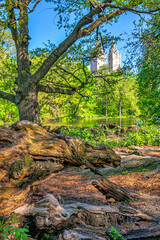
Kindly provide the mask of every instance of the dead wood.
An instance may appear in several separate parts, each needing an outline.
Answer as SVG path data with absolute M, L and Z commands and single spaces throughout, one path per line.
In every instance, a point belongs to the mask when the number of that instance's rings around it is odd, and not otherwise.
M 101 177 L 101 179 L 92 182 L 93 186 L 97 188 L 104 196 L 105 194 L 105 196 L 107 200 L 111 198 L 115 199 L 117 201 L 133 200 L 138 198 L 145 199 L 160 199 L 159 197 L 155 196 L 151 196 L 144 194 L 140 194 L 138 193 L 125 188 L 117 184 L 111 182 L 107 179 L 103 177 Z
M 151 221 L 154 220 L 152 217 L 147 214 L 140 211 L 132 207 L 124 206 L 111 206 L 105 205 L 101 206 L 97 206 L 81 203 L 64 204 L 60 204 L 59 200 L 52 194 L 48 194 L 38 201 L 33 204 L 26 204 L 21 207 L 17 208 L 14 212 L 18 214 L 27 216 L 31 216 L 35 217 L 35 221 L 38 229 L 50 229 L 55 230 L 59 229 L 59 230 L 64 228 L 71 222 L 71 218 L 73 222 L 73 215 L 77 221 L 78 215 L 81 212 L 86 212 L 86 211 L 90 214 L 98 214 L 102 215 L 111 214 L 119 214 L 123 216 L 135 217 L 139 217 L 141 219 L 147 220 Z
M 124 234 L 123 234 L 125 238 L 130 239 L 138 240 L 139 239 L 153 239 L 158 240 L 160 235 L 160 227 L 159 223 L 155 223 L 157 224 L 150 224 L 149 226 L 141 228 L 135 229 L 128 231 Z
M 76 137 L 72 137 L 61 134 L 51 133 L 47 132 L 45 129 L 34 123 L 25 120 L 16 123 L 9 129 L 2 127 L 0 129 L 0 167 L 9 161 L 17 160 L 17 159 L 21 158 L 26 154 L 28 154 L 35 160 L 45 161 L 50 160 L 77 166 L 83 165 L 82 160 L 83 159 L 87 160 L 91 164 L 96 167 L 99 167 L 105 165 L 109 165 L 114 167 L 119 166 L 120 162 L 120 157 L 111 149 L 103 145 L 98 146 L 98 147 L 87 144 L 85 146 L 82 140 Z
M 89 226 L 83 225 L 80 226 L 72 229 L 66 229 L 63 233 L 58 236 L 57 236 L 52 240 L 85 240 L 83 239 L 90 240 L 105 240 L 107 239 L 106 232 L 105 228 L 97 228 Z
M 88 226 L 84 225 L 81 225 L 72 229 L 66 229 L 63 233 L 56 237 L 52 239 L 55 240 L 80 240 L 84 239 L 91 240 L 106 240 L 106 239 L 110 240 L 109 234 L 107 233 L 105 228 L 95 227 Z M 155 224 L 150 224 L 147 229 L 146 227 L 142 229 L 140 228 L 131 230 L 121 234 L 123 237 L 123 239 L 133 240 L 148 239 L 153 239 L 158 240 L 160 235 L 160 228 L 159 226 Z

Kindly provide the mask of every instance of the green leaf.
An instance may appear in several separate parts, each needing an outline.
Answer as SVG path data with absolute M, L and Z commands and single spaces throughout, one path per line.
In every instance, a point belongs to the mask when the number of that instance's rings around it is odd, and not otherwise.
M 13 227 L 14 226 L 9 226 L 5 228 L 4 227 L 3 232 L 9 232 Z
M 7 235 L 3 233 L 0 233 L 0 236 L 5 237 L 3 238 L 9 239 Z

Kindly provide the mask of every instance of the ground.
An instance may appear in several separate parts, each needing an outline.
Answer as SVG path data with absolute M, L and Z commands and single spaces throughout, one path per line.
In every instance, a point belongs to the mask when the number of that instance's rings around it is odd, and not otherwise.
M 36 185 L 36 183 L 33 185 L 37 186 L 37 193 L 39 188 L 46 189 L 42 191 L 54 191 L 62 197 L 66 202 L 81 201 L 88 203 L 97 204 L 107 203 L 105 197 L 98 191 L 93 187 L 91 183 L 93 179 L 97 179 L 100 178 L 90 171 L 82 167 L 83 168 L 74 167 L 56 174 L 52 174 L 49 178 L 44 180 L 43 184 L 40 186 Z M 127 170 L 119 174 L 115 174 L 107 177 L 109 180 L 120 185 L 129 189 L 144 193 L 151 195 L 155 195 L 160 196 L 160 175 L 159 171 L 155 171 L 151 168 L 144 167 L 131 172 Z M 144 152 L 143 160 L 144 159 L 151 156 L 156 156 L 155 160 L 159 160 L 160 156 L 160 147 L 150 147 L 152 148 L 146 147 L 141 147 L 139 151 L 146 151 L 146 155 Z M 130 150 L 126 148 L 119 148 L 114 150 L 122 157 L 122 162 L 125 161 L 130 160 L 129 156 L 133 156 L 135 158 L 142 160 L 141 156 L 130 154 L 136 150 Z M 103 173 L 106 171 L 102 169 Z
M 122 167 L 124 163 L 132 162 L 138 160 L 139 162 L 147 160 L 147 164 L 140 165 L 140 167 L 134 169 L 134 171 L 127 170 L 126 171 L 124 167 L 121 169 L 121 173 L 113 174 L 109 176 L 108 171 L 112 170 L 111 166 L 102 170 L 103 174 L 111 181 L 122 186 L 135 191 L 153 196 L 160 196 L 160 174 L 159 170 L 160 158 L 160 147 L 137 147 L 136 151 L 125 148 L 121 148 L 115 149 L 116 153 L 122 156 Z M 55 192 L 62 197 L 63 202 L 66 203 L 80 202 L 92 204 L 97 205 L 104 205 L 108 204 L 112 205 L 116 204 L 112 198 L 107 202 L 105 198 L 92 184 L 92 179 L 98 179 L 99 177 L 84 167 L 80 168 L 74 167 L 56 174 L 52 174 L 49 178 L 44 180 L 39 186 L 37 181 L 34 185 L 35 195 L 35 199 L 40 197 L 39 194 L 44 194 L 48 192 Z M 136 199 L 129 205 L 145 212 L 147 212 L 160 220 L 160 204 L 159 199 L 149 200 L 140 200 Z M 146 228 L 146 222 L 142 220 L 140 227 L 138 222 L 129 222 L 119 218 L 110 219 L 109 222 L 108 227 L 117 226 L 118 230 L 124 233 L 132 229 Z M 148 165 L 148 160 L 152 161 L 157 164 Z M 117 221 L 122 221 L 118 226 Z M 128 203 L 119 203 L 121 204 L 128 205 Z M 157 237 L 152 239 L 158 239 Z

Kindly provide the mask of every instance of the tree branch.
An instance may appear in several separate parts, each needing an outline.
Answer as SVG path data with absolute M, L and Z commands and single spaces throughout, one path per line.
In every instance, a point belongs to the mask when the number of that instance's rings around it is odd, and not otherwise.
M 112 8 L 128 11 L 138 13 L 150 14 L 160 11 L 160 8 L 154 9 L 155 10 L 146 11 L 142 10 L 144 11 L 133 9 L 134 8 L 125 7 L 124 5 L 124 7 L 113 5 L 115 4 L 107 3 L 107 5 L 111 8 Z M 143 2 L 142 0 L 141 3 Z
M 64 68 L 57 65 L 56 66 L 57 68 L 70 75 L 76 79 L 82 84 L 83 83 L 80 78 L 79 78 L 73 73 L 65 69 Z
M 72 33 L 55 49 L 42 64 L 36 72 L 31 76 L 31 80 L 30 81 L 35 84 L 37 84 L 48 72 L 52 66 L 59 58 L 76 40 L 81 38 L 82 37 L 90 35 L 93 30 L 94 30 L 103 23 L 106 22 L 123 13 L 126 11 L 139 11 L 132 8 L 117 6 L 110 3 L 113 1 L 104 0 L 104 2 L 100 4 L 96 5 L 94 5 L 94 9 L 91 8 L 90 12 L 83 17 L 82 18 L 77 24 L 74 29 Z M 105 15 L 103 11 L 107 8 L 111 8 L 110 9 L 114 8 L 118 8 L 119 9 L 112 12 Z M 94 16 L 99 14 L 102 13 L 104 14 L 99 18 L 95 20 L 92 20 Z M 139 5 L 144 2 L 142 1 L 138 2 L 140 3 L 134 3 L 133 7 Z
M 0 4 L 0 9 L 6 6 L 6 4 L 4 3 L 2 4 Z
M 41 2 L 41 0 L 37 0 L 37 1 L 31 10 L 30 8 L 28 14 L 32 13 L 40 2 Z
M 103 15 L 99 18 L 96 20 L 91 24 L 87 27 L 82 30 L 79 31 L 78 38 L 79 38 L 90 35 L 93 30 L 94 30 L 103 23 L 106 22 L 106 24 L 108 20 L 110 20 L 116 16 L 118 16 L 124 12 L 124 10 L 117 10 L 107 15 Z
M 15 96 L 11 94 L 7 93 L 4 92 L 0 90 L 0 97 L 13 103 L 15 103 Z
M 11 8 L 10 13 L 9 15 L 8 13 L 9 17 L 9 27 L 11 30 L 13 38 L 14 41 L 16 46 L 17 46 L 18 36 L 18 32 L 16 23 L 16 19 L 14 11 L 14 8 Z
M 77 88 L 70 87 L 70 89 L 68 88 L 61 88 L 59 87 L 46 85 L 38 84 L 38 91 L 48 93 L 57 93 L 69 95 L 72 95 L 76 92 Z

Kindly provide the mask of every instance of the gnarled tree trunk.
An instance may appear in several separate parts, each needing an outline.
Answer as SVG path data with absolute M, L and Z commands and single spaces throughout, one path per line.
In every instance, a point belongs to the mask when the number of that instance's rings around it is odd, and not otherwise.
M 38 98 L 38 94 L 36 88 L 36 86 L 33 86 L 32 84 L 27 87 L 28 88 L 27 90 L 25 85 L 24 89 L 25 88 L 23 91 L 23 96 L 21 93 L 17 93 L 16 96 L 18 95 L 19 96 L 19 100 L 17 104 L 19 112 L 19 116 L 20 120 L 26 120 L 40 124 L 39 113 Z

